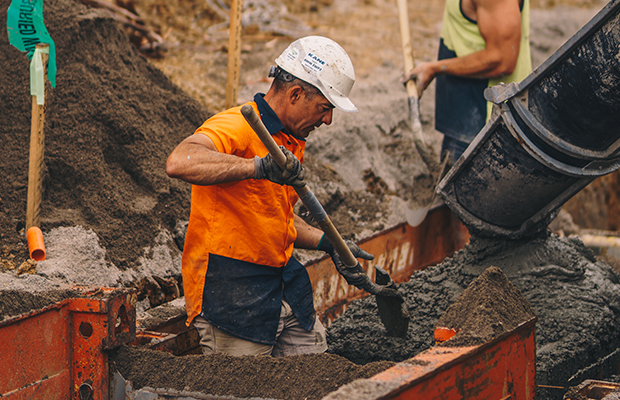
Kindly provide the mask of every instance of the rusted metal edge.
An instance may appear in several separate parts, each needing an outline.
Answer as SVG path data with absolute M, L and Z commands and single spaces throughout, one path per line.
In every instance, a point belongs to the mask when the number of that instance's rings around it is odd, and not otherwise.
M 377 391 L 373 399 L 379 400 L 395 398 L 418 384 L 429 380 L 443 372 L 468 360 L 486 352 L 507 339 L 515 335 L 528 334 L 533 331 L 538 317 L 534 317 L 522 323 L 512 330 L 504 333 L 493 339 L 483 344 L 475 346 L 453 347 L 435 346 L 376 375 L 368 379 L 368 381 L 381 384 L 385 391 Z
M 4 326 L 12 324 L 16 321 L 28 318 L 56 309 L 67 307 L 69 311 L 77 312 L 100 313 L 107 313 L 110 301 L 114 297 L 104 297 L 98 298 L 86 297 L 95 293 L 101 293 L 106 292 L 113 293 L 117 291 L 124 294 L 133 296 L 136 290 L 130 289 L 123 290 L 115 288 L 99 288 L 96 290 L 89 290 L 75 297 L 71 297 L 36 310 L 32 310 L 26 313 L 7 317 L 0 322 L 0 328 Z M 135 303 L 133 300 L 128 298 L 128 301 Z
M 503 341 L 507 338 L 528 328 L 534 326 L 538 317 L 534 317 L 520 324 L 512 330 L 508 331 L 485 343 L 473 346 L 451 347 L 444 346 L 440 344 L 433 347 L 417 355 L 410 359 L 402 362 L 406 364 L 423 365 L 426 363 L 417 363 L 410 361 L 418 359 L 421 355 L 423 358 L 426 352 L 433 351 L 437 354 L 444 352 L 449 353 L 454 349 L 459 349 L 453 353 L 460 355 L 451 361 L 429 371 L 429 373 L 419 377 L 409 383 L 414 383 L 419 380 L 450 368 L 453 364 L 457 364 L 465 358 L 482 353 L 488 349 Z M 368 379 L 379 380 L 383 379 L 382 372 Z
M 32 317 L 37 315 L 42 314 L 51 310 L 64 308 L 72 299 L 65 299 L 60 302 L 50 305 L 40 309 L 30 311 L 30 312 L 9 317 L 5 319 L 0 322 L 0 328 L 10 325 L 18 321 Z
M 154 331 L 140 331 L 136 333 L 136 340 L 128 344 L 155 350 L 163 351 L 177 356 L 202 353 L 200 349 L 200 337 L 195 327 L 191 327 L 177 333 L 170 333 Z

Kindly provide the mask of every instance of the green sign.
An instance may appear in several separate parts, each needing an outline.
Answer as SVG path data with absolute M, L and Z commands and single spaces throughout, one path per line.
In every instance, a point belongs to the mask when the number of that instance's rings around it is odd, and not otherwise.
M 9 42 L 15 47 L 21 51 L 28 52 L 28 58 L 32 60 L 35 50 L 35 46 L 40 43 L 49 43 L 48 78 L 53 88 L 56 82 L 56 55 L 54 42 L 50 36 L 44 24 L 43 17 L 43 0 L 12 0 L 7 15 L 7 27 Z

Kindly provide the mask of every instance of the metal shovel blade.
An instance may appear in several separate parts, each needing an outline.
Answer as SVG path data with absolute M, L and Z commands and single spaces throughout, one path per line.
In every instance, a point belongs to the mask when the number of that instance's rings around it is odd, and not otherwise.
M 407 208 L 405 215 L 407 223 L 412 227 L 416 227 L 421 224 L 424 219 L 425 219 L 428 212 L 432 204 L 432 200 L 428 205 L 416 208 Z
M 441 168 L 438 163 L 429 147 L 425 144 L 422 133 L 419 115 L 419 106 L 418 99 L 414 97 L 409 97 L 408 102 L 411 121 L 414 145 L 431 174 Z M 436 185 L 428 189 L 416 188 L 418 198 L 426 199 L 430 198 L 426 203 L 420 202 L 418 203 L 411 201 L 408 205 L 405 215 L 407 223 L 414 227 L 418 226 L 425 218 L 434 201 Z M 432 194 L 428 191 L 432 189 Z
M 404 338 L 407 334 L 410 317 L 406 302 L 403 297 L 391 296 L 376 294 L 376 301 L 380 318 L 389 336 Z M 379 266 L 375 266 L 376 272 L 375 282 L 379 285 L 391 288 L 396 289 L 396 286 L 388 273 Z
M 443 160 L 440 166 L 437 179 L 432 189 L 433 190 L 433 194 L 430 200 L 425 204 L 419 205 L 412 201 L 408 205 L 408 207 L 405 213 L 407 223 L 411 226 L 415 227 L 422 223 L 422 222 L 426 217 L 435 200 L 437 187 L 445 174 L 446 173 L 450 157 L 450 153 L 446 150 L 443 155 Z

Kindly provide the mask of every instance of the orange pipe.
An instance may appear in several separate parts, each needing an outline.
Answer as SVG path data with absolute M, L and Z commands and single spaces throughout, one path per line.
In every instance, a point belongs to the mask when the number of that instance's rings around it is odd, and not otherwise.
M 30 257 L 36 261 L 42 261 L 46 259 L 46 254 L 42 232 L 39 227 L 33 226 L 28 229 L 26 234 L 28 243 Z
M 457 332 L 456 330 L 452 328 L 440 327 L 436 327 L 434 331 L 434 336 L 435 342 L 439 343 L 444 342 L 452 338 Z

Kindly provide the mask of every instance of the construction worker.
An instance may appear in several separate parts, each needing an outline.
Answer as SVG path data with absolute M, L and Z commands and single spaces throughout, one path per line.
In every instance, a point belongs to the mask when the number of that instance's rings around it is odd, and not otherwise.
M 435 123 L 438 131 L 444 134 L 441 155 L 448 149 L 453 163 L 457 160 L 482 128 L 490 116 L 492 104 L 485 101 L 483 95 L 484 89 L 502 82 L 506 83 L 522 81 L 531 71 L 531 63 L 529 41 L 529 0 L 446 0 L 437 61 L 419 63 L 403 80 L 415 79 L 419 96 L 436 77 Z
M 331 39 L 310 35 L 295 41 L 275 60 L 278 67 L 271 67 L 270 76 L 275 78 L 267 94 L 258 93 L 250 103 L 287 157 L 287 167 L 282 171 L 240 112 L 241 107 L 233 107 L 210 118 L 191 136 L 182 141 L 168 158 L 166 167 L 168 176 L 192 183 L 191 213 L 183 251 L 182 269 L 188 325 L 193 321 L 201 336 L 201 346 L 205 354 L 224 352 L 231 355 L 266 355 L 281 356 L 322 352 L 327 349 L 325 331 L 314 310 L 311 284 L 306 270 L 292 255 L 293 248 L 320 249 L 330 253 L 339 271 L 348 282 L 359 287 L 360 279 L 369 279 L 362 267 L 344 268 L 332 246 L 319 229 L 313 227 L 294 215 L 293 210 L 298 197 L 292 185 L 303 185 L 304 172 L 300 162 L 304 159 L 305 138 L 318 126 L 331 124 L 334 107 L 350 113 L 358 110 L 348 97 L 355 80 L 353 65 L 344 49 Z M 374 257 L 350 242 L 353 256 L 370 260 Z

